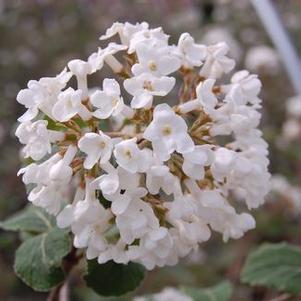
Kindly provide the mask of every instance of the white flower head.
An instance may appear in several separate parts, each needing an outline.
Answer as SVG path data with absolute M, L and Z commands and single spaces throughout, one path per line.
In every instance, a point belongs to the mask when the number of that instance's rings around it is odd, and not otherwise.
M 134 96 L 131 102 L 131 107 L 135 109 L 144 108 L 150 108 L 152 105 L 154 96 L 165 96 L 171 91 L 175 84 L 175 79 L 172 77 L 163 76 L 161 77 L 156 77 L 148 73 L 144 73 L 129 79 L 124 80 L 124 87 L 127 92 Z
M 156 107 L 154 111 L 153 120 L 147 128 L 144 133 L 144 138 L 152 142 L 153 149 L 155 153 L 158 158 L 164 161 L 169 160 L 170 154 L 176 151 L 180 153 L 186 153 L 192 151 L 194 148 L 194 144 L 192 139 L 187 132 L 187 125 L 183 118 L 179 116 L 166 104 L 161 104 Z
M 50 117 L 52 117 L 51 112 L 53 106 L 56 101 L 57 96 L 60 91 L 64 88 L 71 77 L 72 73 L 67 71 L 66 67 L 62 72 L 55 77 L 46 77 L 42 78 L 38 81 L 34 80 L 28 81 L 28 89 L 23 89 L 19 92 L 17 96 L 17 100 L 20 104 L 24 105 L 27 110 L 18 120 L 20 122 L 24 122 L 29 121 L 35 118 L 40 110 L 44 113 Z
M 222 80 L 222 75 L 231 71 L 235 62 L 227 56 L 228 46 L 223 42 L 208 46 L 196 43 L 191 34 L 183 33 L 176 46 L 169 42 L 169 37 L 161 27 L 151 29 L 146 22 L 133 24 L 115 22 L 100 39 L 106 40 L 116 35 L 120 38 L 120 45 L 112 42 L 102 48 L 98 47 L 86 60 L 71 60 L 58 76 L 29 81 L 27 88 L 20 91 L 16 100 L 28 110 L 19 119 L 16 135 L 24 146 L 23 153 L 26 158 L 30 157 L 30 164 L 20 169 L 18 173 L 25 185 L 29 185 L 28 201 L 54 215 L 58 226 L 72 232 L 74 247 L 83 249 L 88 260 L 95 259 L 101 264 L 111 260 L 121 264 L 136 262 L 151 270 L 157 266 L 174 265 L 210 238 L 213 231 L 221 233 L 224 241 L 241 238 L 247 230 L 255 228 L 255 220 L 248 211 L 263 204 L 270 187 L 268 147 L 259 128 L 261 100 L 259 96 L 261 84 L 257 76 L 245 70 L 236 72 L 227 83 Z M 176 292 L 170 290 L 158 295 L 156 300 L 190 300 Z M 295 102 L 289 105 L 289 112 L 297 123 L 299 107 Z M 295 123 L 285 126 L 296 136 L 300 134 Z M 76 89 L 67 84 L 73 74 L 78 82 Z M 91 74 L 95 78 L 103 78 L 102 82 L 91 87 Z M 301 193 L 295 190 L 293 198 L 297 199 Z
M 172 53 L 171 49 L 167 46 L 163 47 L 158 47 L 152 40 L 147 43 L 138 43 L 136 47 L 136 51 L 138 59 L 138 63 L 132 66 L 132 71 L 136 76 L 144 73 L 148 73 L 152 74 L 156 76 L 165 76 L 170 74 L 179 69 L 181 65 L 181 63 L 178 57 Z
M 25 158 L 30 157 L 34 160 L 39 160 L 43 158 L 46 154 L 51 152 L 50 135 L 47 129 L 47 124 L 49 123 L 45 120 L 39 120 L 33 123 L 29 121 L 20 124 L 17 129 L 15 134 L 19 139 L 20 142 L 25 145 L 23 152 L 25 154 Z
M 69 87 L 68 89 L 62 92 L 58 95 L 58 100 L 55 105 L 54 105 L 52 110 L 52 114 L 54 118 L 61 122 L 65 122 L 69 120 L 73 117 L 78 114 L 82 119 L 86 120 L 90 119 L 91 115 L 91 114 L 87 108 L 82 104 L 82 90 L 74 90 L 73 88 Z
M 200 75 L 204 77 L 214 78 L 218 78 L 222 76 L 224 73 L 228 73 L 229 72 L 233 69 L 235 65 L 235 61 L 234 60 L 227 57 L 226 55 L 228 52 L 229 48 L 226 43 L 222 42 L 215 44 L 207 47 L 207 51 L 206 60 L 200 72 Z
M 100 131 L 99 133 L 87 133 L 80 139 L 78 143 L 79 149 L 83 152 L 87 154 L 86 158 L 83 165 L 85 169 L 91 169 L 98 161 L 102 164 L 108 162 L 112 154 L 113 144 L 110 137 L 106 135 Z
M 88 93 L 87 79 L 87 75 L 91 74 L 92 73 L 92 69 L 90 64 L 88 62 L 78 59 L 74 59 L 76 60 L 73 60 L 68 63 L 68 67 L 72 73 L 76 76 L 77 80 L 78 89 L 82 90 L 83 96 L 86 97 Z
M 131 139 L 125 140 L 115 145 L 114 150 L 114 155 L 118 164 L 123 168 L 129 172 L 134 173 L 141 171 L 145 171 L 150 161 L 149 157 L 150 155 L 147 150 L 139 150 L 136 137 Z
M 94 92 L 91 96 L 91 103 L 98 109 L 92 115 L 100 119 L 106 119 L 111 116 L 116 116 L 122 112 L 124 105 L 123 99 L 120 94 L 120 88 L 118 82 L 114 79 L 105 79 L 103 83 L 103 90 L 98 90 Z
M 187 33 L 183 33 L 180 37 L 178 43 L 178 48 L 181 54 L 182 59 L 185 66 L 188 67 L 201 66 L 206 56 L 206 46 L 204 45 L 196 44 L 193 37 L 189 34 Z

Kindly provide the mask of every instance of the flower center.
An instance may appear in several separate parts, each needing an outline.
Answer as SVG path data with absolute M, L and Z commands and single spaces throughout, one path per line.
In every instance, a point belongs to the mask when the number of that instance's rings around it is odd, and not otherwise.
M 167 136 L 171 134 L 172 133 L 172 129 L 170 125 L 165 125 L 162 130 L 162 134 L 165 136 Z
M 157 66 L 155 62 L 154 61 L 150 61 L 148 64 L 149 69 L 152 71 L 156 71 L 157 70 Z
M 154 89 L 152 85 L 152 82 L 147 80 L 145 82 L 144 80 L 143 88 L 146 90 L 150 91 L 154 91 Z
M 128 149 L 127 148 L 124 152 L 125 156 L 129 159 L 133 158 L 132 157 L 131 151 Z
M 103 141 L 102 140 L 99 144 L 99 146 L 102 150 L 103 149 L 106 147 L 106 143 Z
M 66 101 L 66 105 L 68 109 L 72 109 L 73 107 L 73 103 L 71 98 L 68 98 L 67 103 Z
M 118 103 L 118 99 L 116 98 L 112 98 L 111 103 L 112 101 L 112 106 L 115 107 L 116 107 L 116 106 Z

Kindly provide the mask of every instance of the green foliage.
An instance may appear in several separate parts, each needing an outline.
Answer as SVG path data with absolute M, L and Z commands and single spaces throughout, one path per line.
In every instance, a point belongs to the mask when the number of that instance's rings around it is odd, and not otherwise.
M 84 278 L 88 286 L 94 290 L 97 294 L 104 296 L 119 296 L 127 293 L 133 290 L 138 287 L 144 278 L 145 274 L 144 268 L 140 265 L 136 263 L 130 263 L 126 265 L 120 264 L 110 261 L 104 264 L 98 264 L 97 260 L 89 260 L 88 263 L 87 273 Z
M 202 288 L 182 287 L 182 292 L 187 295 L 191 297 L 194 301 L 226 301 L 230 300 L 232 293 L 232 286 L 230 282 L 228 281 L 224 281 L 212 287 L 203 289 Z
M 290 293 L 301 293 L 301 249 L 284 243 L 278 244 L 266 244 L 261 246 L 249 255 L 246 262 L 241 275 L 241 281 L 251 285 L 261 285 L 273 288 Z
M 0 223 L 0 227 L 5 230 L 13 231 L 17 231 L 37 233 L 41 233 L 45 232 L 50 228 L 54 226 L 54 220 L 51 216 L 41 209 L 31 206 L 29 206 L 17 213 L 6 220 Z
M 25 240 L 17 250 L 15 256 L 15 261 L 14 265 L 15 273 L 28 285 L 37 291 L 47 291 L 58 284 L 63 281 L 65 276 L 62 267 L 62 259 L 71 251 L 71 240 L 67 231 L 59 229 L 55 225 L 54 219 L 42 210 L 35 207 L 28 207 L 0 224 L 1 227 L 6 230 L 19 231 Z
M 24 282 L 35 290 L 40 291 L 47 291 L 64 280 L 64 273 L 61 267 L 62 260 L 70 251 L 70 238 L 68 233 L 57 228 L 52 228 L 47 232 L 28 239 L 24 242 L 21 245 L 16 252 L 14 268 L 16 273 Z

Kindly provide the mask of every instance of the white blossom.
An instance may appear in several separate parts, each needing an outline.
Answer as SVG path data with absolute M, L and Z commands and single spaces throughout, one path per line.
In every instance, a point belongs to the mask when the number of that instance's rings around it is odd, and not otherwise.
M 206 59 L 204 64 L 200 72 L 200 75 L 204 77 L 215 78 L 219 78 L 223 73 L 227 73 L 229 72 L 234 68 L 235 64 L 234 60 L 227 57 L 226 55 L 229 49 L 226 43 L 222 42 L 215 44 L 207 47 Z
M 182 168 L 183 168 L 184 173 L 188 176 L 193 179 L 200 180 L 204 178 L 205 173 L 205 169 L 204 167 L 209 165 L 212 163 L 213 155 L 210 146 L 206 145 L 200 145 L 196 146 L 192 152 L 187 153 L 183 154 L 184 160 Z
M 186 67 L 188 67 L 201 66 L 206 56 L 206 46 L 204 45 L 196 44 L 193 37 L 189 34 L 187 33 L 183 33 L 180 37 L 178 43 L 178 47 L 182 57 L 183 63 Z
M 86 158 L 83 165 L 87 169 L 91 169 L 98 161 L 102 164 L 107 162 L 110 158 L 112 153 L 113 148 L 113 144 L 110 137 L 99 131 L 99 133 L 87 133 L 80 139 L 78 143 L 79 149 L 83 152 L 87 154 Z
M 118 82 L 114 79 L 105 79 L 103 83 L 103 90 L 96 90 L 91 96 L 91 103 L 98 109 L 93 112 L 93 117 L 94 116 L 100 119 L 106 119 L 111 116 L 116 116 L 120 114 L 124 108 L 124 104 L 123 99 L 120 94 L 120 88 Z
M 58 96 L 58 100 L 54 106 L 53 105 L 52 114 L 54 118 L 61 122 L 65 122 L 69 120 L 73 117 L 78 114 L 83 120 L 89 120 L 91 117 L 91 113 L 82 103 L 82 96 L 83 98 L 82 90 L 75 90 L 70 87 L 68 89 L 62 92 Z
M 150 162 L 148 150 L 139 150 L 136 137 L 131 139 L 125 140 L 115 145 L 114 151 L 114 155 L 118 164 L 123 168 L 129 172 L 133 173 L 140 172 L 144 172 L 147 168 Z
M 100 39 L 105 40 L 118 35 L 122 44 L 112 42 L 103 48 L 99 48 L 85 60 L 71 60 L 66 68 L 58 76 L 29 82 L 27 88 L 20 91 L 16 100 L 28 110 L 19 120 L 16 135 L 24 146 L 22 152 L 26 158 L 30 158 L 34 161 L 19 170 L 22 180 L 29 190 L 28 199 L 34 206 L 40 207 L 56 217 L 57 225 L 72 232 L 74 248 L 84 249 L 87 259 L 96 259 L 101 264 L 111 260 L 118 263 L 138 262 L 150 270 L 157 266 L 174 265 L 183 257 L 198 249 L 199 245 L 210 239 L 212 232 L 220 232 L 225 240 L 241 238 L 245 232 L 255 227 L 255 220 L 248 211 L 263 204 L 270 187 L 268 147 L 259 129 L 261 100 L 259 96 L 261 84 L 257 76 L 245 70 L 234 73 L 229 82 L 223 81 L 221 77 L 233 69 L 234 61 L 227 56 L 228 46 L 223 42 L 208 46 L 197 43 L 187 32 L 181 35 L 177 45 L 169 44 L 169 37 L 161 27 L 151 29 L 146 22 L 133 24 L 116 22 Z M 105 74 L 102 86 L 98 85 L 88 90 L 90 75 L 105 70 L 104 63 L 111 68 L 109 76 Z M 170 289 L 154 296 L 154 300 L 173 300 L 190 301 L 183 295 Z M 299 108 L 292 100 L 288 113 L 297 121 Z M 77 89 L 66 85 L 73 74 L 77 79 Z M 296 124 L 286 126 L 297 135 Z M 300 193 L 296 190 L 291 198 L 296 200 Z M 179 70 L 178 75 L 174 77 L 169 76 Z
M 139 63 L 132 66 L 132 71 L 136 76 L 144 73 L 148 73 L 152 74 L 156 76 L 165 76 L 170 74 L 179 69 L 181 65 L 179 58 L 171 53 L 171 49 L 167 47 L 159 47 L 155 46 L 151 40 L 149 43 L 138 43 L 136 47 L 136 51 Z
M 33 123 L 29 121 L 22 123 L 19 125 L 15 133 L 15 134 L 19 139 L 20 143 L 25 144 L 23 151 L 25 155 L 25 158 L 30 157 L 34 160 L 39 160 L 43 158 L 46 154 L 51 152 L 50 135 L 49 131 L 47 130 L 47 126 L 48 122 L 45 120 L 39 120 Z
M 38 81 L 34 80 L 28 81 L 28 89 L 23 89 L 19 92 L 17 96 L 17 100 L 20 104 L 24 105 L 27 110 L 17 121 L 24 122 L 29 121 L 36 117 L 38 113 L 38 110 L 40 110 L 44 113 L 50 117 L 52 117 L 51 112 L 53 106 L 56 101 L 58 93 L 64 88 L 71 77 L 72 76 L 71 72 L 67 72 L 66 67 L 62 72 L 55 77 L 46 77 L 42 78 Z
M 161 77 L 156 77 L 148 73 L 144 73 L 137 76 L 131 78 L 124 81 L 124 87 L 129 94 L 133 95 L 133 99 L 131 101 L 131 107 L 135 109 L 144 108 L 151 108 L 153 101 L 153 96 L 166 96 L 171 90 L 175 84 L 175 79 L 172 77 L 163 76 Z
M 150 124 L 146 129 L 144 133 L 144 138 L 152 142 L 153 149 L 155 153 L 158 158 L 164 161 L 168 160 L 172 152 L 176 151 L 180 153 L 186 153 L 192 151 L 194 147 L 193 141 L 187 132 L 187 125 L 185 121 L 179 116 L 166 104 L 161 104 L 155 107 L 154 113 L 153 120 Z

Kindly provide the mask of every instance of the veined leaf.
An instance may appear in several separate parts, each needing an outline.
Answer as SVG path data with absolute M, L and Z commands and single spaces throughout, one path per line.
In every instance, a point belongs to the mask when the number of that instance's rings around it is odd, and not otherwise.
M 65 275 L 61 267 L 62 259 L 70 252 L 71 246 L 70 238 L 67 232 L 55 227 L 46 232 L 28 239 L 23 242 L 16 252 L 14 266 L 15 272 L 24 282 L 35 290 L 40 291 L 47 291 L 64 280 Z
M 30 232 L 37 233 L 42 233 L 47 231 L 52 228 L 55 224 L 55 219 L 41 209 L 33 206 L 29 206 L 21 211 L 10 217 L 6 220 L 0 223 L 0 227 L 5 230 L 16 231 Z
M 145 274 L 145 269 L 139 264 L 130 262 L 126 265 L 120 264 L 110 261 L 104 264 L 98 264 L 97 260 L 88 260 L 88 266 L 87 273 L 84 278 L 88 286 L 94 290 L 97 294 L 104 296 L 119 296 L 127 293 L 133 290 L 138 287 L 144 278 Z
M 248 257 L 242 272 L 241 275 L 241 281 L 251 285 L 260 285 L 269 287 L 291 293 L 301 293 L 301 248 L 300 248 L 284 243 L 278 244 L 266 244 L 260 247 L 252 253 Z

